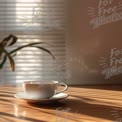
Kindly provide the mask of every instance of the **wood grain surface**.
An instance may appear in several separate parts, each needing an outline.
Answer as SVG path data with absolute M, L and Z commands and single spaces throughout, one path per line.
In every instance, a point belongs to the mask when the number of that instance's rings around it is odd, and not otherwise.
M 18 92 L 18 91 L 17 87 L 12 86 L 8 86 L 0 87 L 0 122 L 116 122 L 121 122 L 122 120 L 122 87 L 120 86 L 114 86 L 110 85 L 112 86 L 91 86 L 73 87 L 69 87 L 68 91 L 67 92 L 69 95 L 69 97 L 61 101 L 49 104 L 37 104 L 28 103 L 22 99 L 18 99 L 14 97 L 14 94 Z

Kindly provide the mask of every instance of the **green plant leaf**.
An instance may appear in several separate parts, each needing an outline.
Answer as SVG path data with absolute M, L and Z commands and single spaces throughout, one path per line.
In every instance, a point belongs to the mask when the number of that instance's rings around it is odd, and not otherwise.
M 37 43 L 32 43 L 22 46 L 19 47 L 13 50 L 8 53 L 1 45 L 0 48 L 0 49 L 3 54 L 3 51 L 6 55 L 4 58 L 4 59 L 0 65 L 0 67 L 1 69 L 6 61 L 7 57 L 9 58 L 10 63 L 12 70 L 13 72 L 15 67 L 14 65 L 14 61 L 12 57 L 14 56 L 16 55 L 16 52 L 24 48 L 29 47 L 34 47 L 42 50 L 45 51 L 50 54 L 53 58 L 54 59 L 55 59 L 54 55 L 47 49 L 39 46 L 35 46 L 38 44 L 46 44 L 48 43 L 40 42 L 35 42 Z M 12 46 L 15 42 L 16 43 L 17 38 L 15 36 L 15 40 L 11 43 Z M 7 40 L 10 39 L 10 35 L 8 38 L 7 38 L 3 40 Z M 15 53 L 13 56 L 10 55 L 12 54 Z
M 32 46 L 30 47 L 35 47 L 44 51 L 45 51 L 51 55 L 54 60 L 55 60 L 55 58 L 53 54 L 47 49 L 39 46 Z
M 12 38 L 12 34 L 10 34 L 10 35 L 3 39 L 3 41 L 1 43 L 2 47 L 5 47 L 10 39 Z
M 1 45 L 0 48 L 0 59 L 2 55 L 3 53 L 3 49 Z
M 14 71 L 15 67 L 14 65 L 14 61 L 10 54 L 3 48 L 3 50 L 8 58 L 9 59 L 12 71 Z
M 0 69 L 2 69 L 4 64 L 5 63 L 7 58 L 6 59 L 6 55 L 0 65 Z
M 8 46 L 14 45 L 17 41 L 18 38 L 16 36 L 12 35 L 12 41 Z
M 10 54 L 11 54 L 22 49 L 26 47 L 30 47 L 34 45 L 41 44 L 46 44 L 48 43 L 40 42 L 35 42 L 37 43 L 32 43 L 22 46 L 19 47 L 10 52 Z
M 5 56 L 1 58 L 0 59 L 0 60 L 4 60 L 0 63 L 0 69 L 2 69 L 4 64 L 5 64 L 5 63 L 7 59 L 7 57 Z M 15 54 L 10 57 L 12 57 L 16 56 L 16 52 Z
M 10 34 L 10 35 L 4 38 L 3 41 L 8 41 L 12 38 L 12 34 Z
M 17 37 L 11 34 L 10 35 L 3 39 L 3 42 L 2 40 L 1 44 L 4 48 L 11 39 L 12 39 L 12 42 L 7 46 L 10 46 L 16 43 L 17 41 Z

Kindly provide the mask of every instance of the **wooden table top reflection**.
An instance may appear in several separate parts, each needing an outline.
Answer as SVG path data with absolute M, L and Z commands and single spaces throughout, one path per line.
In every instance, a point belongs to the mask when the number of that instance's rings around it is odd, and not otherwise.
M 69 87 L 68 91 L 67 92 L 69 95 L 69 97 L 61 101 L 50 104 L 37 104 L 28 103 L 24 100 L 15 98 L 14 95 L 17 91 L 17 88 L 12 86 L 3 86 L 1 87 L 0 88 L 0 122 L 110 122 L 121 121 L 122 117 L 122 91 L 121 93 L 122 87 L 120 86 L 91 86 L 73 87 Z

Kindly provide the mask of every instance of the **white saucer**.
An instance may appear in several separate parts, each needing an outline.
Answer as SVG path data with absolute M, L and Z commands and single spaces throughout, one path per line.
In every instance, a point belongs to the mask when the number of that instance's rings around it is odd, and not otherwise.
M 14 97 L 17 98 L 25 100 L 28 102 L 35 103 L 39 102 L 40 103 L 44 103 L 53 102 L 64 99 L 68 97 L 68 94 L 64 93 L 60 93 L 55 95 L 52 97 L 48 99 L 34 99 L 27 97 L 25 93 L 23 92 L 21 92 L 16 94 L 15 93 Z

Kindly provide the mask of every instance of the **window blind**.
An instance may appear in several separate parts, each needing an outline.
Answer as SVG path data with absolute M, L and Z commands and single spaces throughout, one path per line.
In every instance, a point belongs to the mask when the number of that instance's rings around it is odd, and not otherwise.
M 18 52 L 16 56 L 14 57 L 15 63 L 15 72 L 11 72 L 9 61 L 7 61 L 4 67 L 0 72 L 0 77 L 1 83 L 6 84 L 4 83 L 8 84 L 18 82 L 22 82 L 26 80 L 58 80 L 62 79 L 60 75 L 60 71 L 65 73 L 65 67 L 64 69 L 63 65 L 65 61 L 65 4 L 64 0 L 0 0 L 0 39 L 1 39 L 10 34 L 15 34 L 18 38 L 18 39 L 17 43 L 13 46 L 8 48 L 7 50 L 11 50 L 21 45 L 23 45 L 34 42 L 45 42 L 49 44 L 47 44 L 39 45 L 48 49 L 53 53 L 57 60 L 53 60 L 51 56 L 45 52 L 35 48 L 30 47 L 22 50 Z

